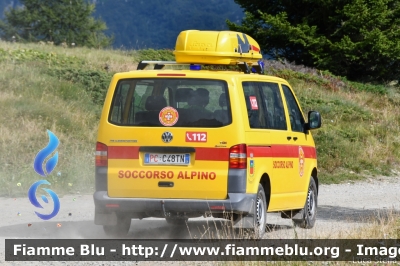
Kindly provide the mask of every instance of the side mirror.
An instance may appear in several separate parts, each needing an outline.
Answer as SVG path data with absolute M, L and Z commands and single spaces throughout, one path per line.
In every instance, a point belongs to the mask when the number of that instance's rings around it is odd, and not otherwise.
M 321 127 L 321 116 L 319 112 L 315 111 L 309 111 L 308 116 L 308 123 L 306 125 L 306 129 L 309 130 L 316 129 Z

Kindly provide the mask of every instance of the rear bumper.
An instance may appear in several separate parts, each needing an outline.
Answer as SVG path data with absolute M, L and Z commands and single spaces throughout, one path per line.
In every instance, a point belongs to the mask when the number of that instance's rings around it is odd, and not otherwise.
M 207 213 L 217 213 L 228 212 L 244 214 L 245 215 L 252 212 L 256 199 L 256 194 L 238 193 L 228 193 L 228 199 L 222 200 L 210 200 L 188 199 L 170 199 L 136 198 L 109 198 L 106 191 L 98 191 L 94 193 L 95 213 L 95 224 L 109 224 L 110 218 L 114 221 L 116 213 L 125 213 L 133 218 L 158 217 L 162 217 L 179 214 L 184 215 L 191 216 L 191 214 L 201 214 L 197 216 Z M 110 215 L 114 216 L 112 219 Z

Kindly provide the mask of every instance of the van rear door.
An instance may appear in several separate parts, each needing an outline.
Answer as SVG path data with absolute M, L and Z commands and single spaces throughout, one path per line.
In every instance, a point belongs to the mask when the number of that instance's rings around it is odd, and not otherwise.
M 102 133 L 108 141 L 108 196 L 113 197 L 152 198 L 223 199 L 227 198 L 227 181 L 229 162 L 229 149 L 226 145 L 227 139 L 232 132 L 232 120 L 226 81 L 218 80 L 175 78 L 134 78 L 120 80 L 115 90 L 109 114 L 108 129 Z

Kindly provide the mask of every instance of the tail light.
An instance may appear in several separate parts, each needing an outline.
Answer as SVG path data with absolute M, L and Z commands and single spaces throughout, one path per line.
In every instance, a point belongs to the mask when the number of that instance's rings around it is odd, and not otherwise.
M 246 144 L 240 144 L 238 145 L 232 146 L 229 151 L 229 168 L 234 169 L 246 169 L 247 167 L 247 148 Z
M 95 162 L 95 166 L 107 166 L 108 164 L 108 148 L 105 144 L 98 142 L 96 143 Z

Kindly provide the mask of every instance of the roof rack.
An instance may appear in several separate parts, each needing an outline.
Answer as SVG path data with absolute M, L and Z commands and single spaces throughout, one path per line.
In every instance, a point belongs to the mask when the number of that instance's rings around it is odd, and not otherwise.
M 152 65 L 154 65 L 153 69 L 156 70 L 163 69 L 165 65 L 191 65 L 189 64 L 183 64 L 179 63 L 179 64 L 175 61 L 149 61 L 143 60 L 145 61 L 140 61 L 137 67 L 137 70 L 144 70 L 147 66 Z
M 214 64 L 198 64 L 182 63 L 178 63 L 175 61 L 156 61 L 142 60 L 144 61 L 140 61 L 137 67 L 137 70 L 143 70 L 147 68 L 149 66 L 153 66 L 152 70 L 160 70 L 164 68 L 165 66 L 169 65 L 180 66 L 201 65 L 207 65 L 205 66 L 216 65 Z M 264 63 L 260 60 L 257 64 L 253 64 L 249 66 L 250 65 L 245 62 L 238 62 L 237 66 L 246 74 L 254 73 L 263 74 L 264 72 Z M 222 65 L 225 66 L 227 65 Z

